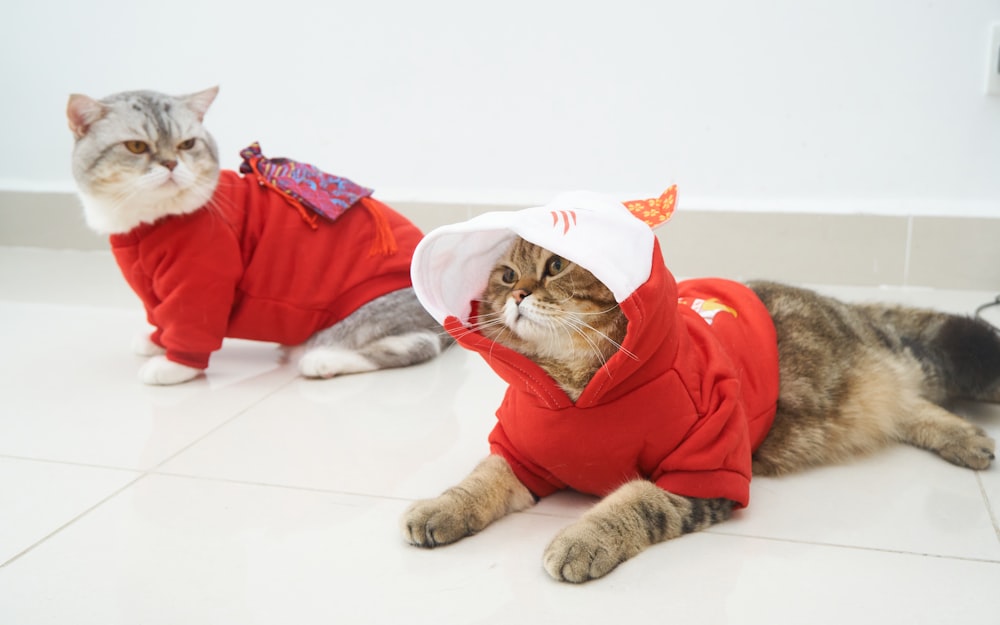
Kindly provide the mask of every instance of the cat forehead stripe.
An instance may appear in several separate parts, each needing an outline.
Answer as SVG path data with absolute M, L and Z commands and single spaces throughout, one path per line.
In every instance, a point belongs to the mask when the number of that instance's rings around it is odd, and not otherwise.
M 557 227 L 561 220 L 563 224 L 563 234 L 567 234 L 571 226 L 575 226 L 577 223 L 577 216 L 575 211 L 567 210 L 550 211 L 553 221 L 552 223 L 553 227 Z

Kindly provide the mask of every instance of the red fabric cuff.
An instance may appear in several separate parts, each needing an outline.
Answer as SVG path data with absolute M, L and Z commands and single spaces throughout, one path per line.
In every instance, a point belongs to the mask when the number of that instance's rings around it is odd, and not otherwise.
M 168 350 L 165 357 L 170 361 L 190 367 L 203 370 L 207 368 L 210 354 L 206 353 L 182 352 L 174 350 Z
M 749 479 L 740 473 L 723 469 L 707 471 L 676 471 L 668 473 L 656 480 L 656 485 L 671 493 L 687 497 L 698 498 L 714 498 L 721 497 L 735 502 L 738 508 L 745 508 L 749 502 Z

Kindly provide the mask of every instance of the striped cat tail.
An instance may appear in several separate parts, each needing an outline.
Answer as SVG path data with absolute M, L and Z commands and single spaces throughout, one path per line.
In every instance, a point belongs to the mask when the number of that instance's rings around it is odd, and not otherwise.
M 948 398 L 1000 402 L 1000 333 L 994 326 L 980 319 L 932 310 L 880 304 L 861 304 L 856 307 L 862 311 L 879 337 L 889 349 L 899 352 L 908 352 L 920 363 L 925 375 L 925 397 L 937 402 Z
M 1000 334 L 995 327 L 984 321 L 969 317 L 949 315 L 936 332 L 932 342 L 937 351 L 942 355 L 942 359 L 946 364 L 943 379 L 949 396 L 959 398 L 993 402 L 1000 402 Z

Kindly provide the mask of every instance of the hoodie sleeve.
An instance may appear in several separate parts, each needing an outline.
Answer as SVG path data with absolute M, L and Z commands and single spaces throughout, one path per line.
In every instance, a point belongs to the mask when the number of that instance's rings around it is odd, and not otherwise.
M 238 243 L 230 230 L 206 210 L 184 219 L 171 219 L 157 225 L 138 245 L 138 262 L 129 280 L 144 302 L 149 320 L 156 328 L 151 340 L 165 348 L 167 359 L 188 366 L 201 369 L 207 368 L 210 354 L 220 347 L 225 336 L 238 282 L 242 272 L 242 262 Z M 141 286 L 137 288 L 133 281 L 141 282 Z
M 751 454 L 744 412 L 741 404 L 733 397 L 724 398 L 712 413 L 702 418 L 677 448 L 664 458 L 651 476 L 652 481 L 665 490 L 682 496 L 704 498 L 725 498 L 736 502 L 740 508 L 749 504 L 749 488 L 751 472 L 750 459 Z
M 665 490 L 689 497 L 722 497 L 737 502 L 742 508 L 748 504 L 751 469 L 751 452 L 746 413 L 739 376 L 728 356 L 700 318 L 688 310 L 681 316 L 690 321 L 681 352 L 686 356 L 678 360 L 675 371 L 688 393 L 696 419 L 686 427 L 677 445 L 662 459 L 650 478 Z

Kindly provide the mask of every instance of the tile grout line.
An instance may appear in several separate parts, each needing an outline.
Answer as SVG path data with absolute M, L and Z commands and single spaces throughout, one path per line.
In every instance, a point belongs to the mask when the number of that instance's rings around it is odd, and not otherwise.
M 231 478 L 180 473 L 176 472 L 151 470 L 150 475 L 186 479 L 198 481 L 286 490 L 307 493 L 312 493 L 381 500 L 388 501 L 412 502 L 417 499 L 401 496 L 385 495 L 319 487 L 283 484 Z
M 981 473 L 980 471 L 976 471 L 976 479 L 980 489 L 987 512 L 999 542 L 1000 540 L 1000 523 L 995 513 L 986 488 L 982 480 Z
M 943 554 L 925 553 L 914 551 L 815 541 L 802 540 L 745 534 L 721 531 L 716 527 L 702 533 L 732 537 L 825 547 L 913 556 L 994 564 L 1000 564 L 1000 560 Z M 412 502 L 417 500 L 409 497 L 356 492 L 344 490 L 270 483 L 255 481 L 167 472 L 154 472 L 155 475 L 203 481 L 224 483 L 269 488 L 371 499 L 387 501 Z M 561 519 L 571 522 L 578 518 L 536 511 L 528 509 L 519 514 Z M 990 516 L 999 540 L 1000 534 L 996 520 L 990 508 Z M 984 499 L 988 502 L 984 491 Z
M 782 538 L 719 531 L 713 528 L 702 533 L 739 538 L 744 538 L 802 545 L 809 545 L 828 548 L 833 548 L 911 556 L 982 563 L 987 564 L 1000 565 L 1000 560 L 992 559 L 919 552 L 895 549 L 813 541 L 796 539 Z
M 4 562 L 0 564 L 0 570 L 24 556 L 45 542 L 82 518 L 86 516 L 96 509 L 117 496 L 144 478 L 148 475 L 144 473 L 137 476 L 115 491 L 103 498 L 45 536 L 10 558 Z
M 296 378 L 292 378 L 237 412 L 231 417 L 220 423 L 187 445 L 150 468 L 142 469 L 134 467 L 56 459 L 44 457 L 35 457 L 0 453 L 0 459 L 5 459 L 89 468 L 122 471 L 144 474 L 148 473 L 170 475 L 170 473 L 161 473 L 157 471 L 158 468 L 192 446 L 226 425 L 275 393 L 283 389 L 293 382 Z
M 153 466 L 144 470 L 143 474 L 159 474 L 158 469 L 178 456 L 228 425 L 243 415 L 251 409 L 257 406 L 278 392 L 292 384 L 297 378 L 297 376 L 291 378 L 284 383 L 277 386 L 269 392 L 245 406 L 230 417 L 204 433 L 203 435 L 185 445 Z
M 9 454 L 0 454 L 0 460 L 10 460 L 60 465 L 114 471 L 123 471 L 138 474 L 142 474 L 144 470 L 131 467 L 127 467 L 111 465 L 90 463 L 76 461 L 62 460 L 47 458 L 13 455 Z
M 235 420 L 257 405 L 295 381 L 293 377 L 235 413 L 232 417 L 228 418 L 199 437 L 153 466 L 144 470 L 128 469 L 115 469 L 136 472 L 140 474 L 115 491 L 100 500 L 54 530 L 4 562 L 0 564 L 0 570 L 19 559 L 106 503 L 119 495 L 140 481 L 152 475 L 168 475 L 156 472 L 158 468 Z M 21 460 L 35 461 L 107 469 L 112 467 L 79 463 L 63 462 L 44 459 L 15 458 Z

